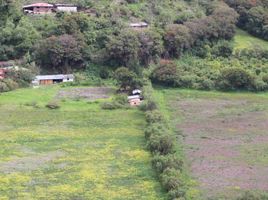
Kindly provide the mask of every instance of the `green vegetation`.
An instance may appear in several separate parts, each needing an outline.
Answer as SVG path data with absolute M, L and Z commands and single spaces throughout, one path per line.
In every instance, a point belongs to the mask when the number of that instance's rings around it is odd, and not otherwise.
M 236 126 L 227 130 L 223 125 L 230 118 L 247 116 L 237 121 L 249 122 L 238 127 L 247 127 L 244 141 L 254 140 L 252 133 L 262 138 L 260 132 L 268 129 L 257 116 L 267 113 L 266 106 L 267 94 L 205 92 L 189 90 L 180 90 L 175 88 L 248 92 L 249 91 L 259 92 L 268 91 L 268 43 L 267 0 L 227 0 L 223 1 L 209 0 L 70 0 L 48 0 L 49 3 L 73 3 L 78 5 L 78 13 L 57 12 L 46 15 L 25 15 L 21 9 L 23 4 L 36 3 L 36 0 L 2 0 L 0 7 L 0 67 L 8 67 L 10 62 L 18 68 L 1 69 L 0 90 L 0 198 L 9 199 L 174 199 L 198 200 L 221 195 L 226 192 L 235 198 L 244 190 L 239 181 L 224 182 L 216 188 L 211 187 L 203 189 L 202 181 L 196 180 L 201 177 L 190 170 L 188 145 L 184 145 L 186 135 L 197 127 L 198 142 L 189 148 L 198 151 L 197 146 L 211 139 L 213 143 L 207 143 L 205 151 L 218 142 L 213 140 L 218 133 L 213 131 L 213 127 L 201 127 L 208 122 L 230 136 L 235 132 L 240 139 Z M 64 90 L 65 94 L 72 93 L 70 87 L 93 86 L 110 85 L 117 88 L 118 94 L 107 100 L 96 100 L 88 102 L 79 95 L 72 98 L 58 98 L 59 91 Z M 239 159 L 230 159 L 233 163 L 241 161 L 260 168 L 267 164 L 267 143 L 258 145 L 252 144 L 243 144 L 232 150 L 240 155 Z M 75 82 L 51 87 L 42 87 L 38 89 L 20 89 L 13 92 L 8 91 L 29 86 L 35 74 L 55 74 L 75 73 Z M 139 110 L 130 108 L 127 101 L 127 96 L 136 88 L 142 89 L 144 100 Z M 266 195 L 246 193 L 240 199 L 264 199 Z M 149 27 L 133 28 L 130 23 L 146 22 Z M 183 130 L 188 125 L 183 123 L 183 114 L 191 116 L 186 120 L 192 125 L 187 131 Z M 156 86 L 173 88 L 154 91 L 150 82 Z M 256 178 L 267 189 L 262 173 Z M 235 174 L 230 176 L 248 178 L 248 174 Z M 207 116 L 204 107 L 209 111 L 215 112 L 215 116 Z M 252 126 L 253 121 L 257 124 L 251 134 L 247 132 Z M 204 159 L 205 164 L 208 156 L 201 154 L 196 160 Z M 215 179 L 225 173 L 219 169 L 214 171 L 221 173 Z M 250 166 L 241 172 L 255 169 Z M 206 106 L 205 100 L 211 103 L 212 107 Z M 224 155 L 218 155 L 217 159 L 225 159 Z M 193 118 L 201 124 L 194 124 Z M 232 188 L 226 189 L 224 183 Z M 211 177 L 204 177 L 209 182 Z M 241 171 L 231 168 L 231 171 Z M 254 38 L 251 34 L 262 39 Z M 201 113 L 194 113 L 199 109 Z M 213 121 L 214 117 L 220 121 Z M 161 185 L 156 181 L 157 177 Z
M 268 93 L 255 94 L 249 93 L 233 93 L 211 92 L 191 90 L 156 88 L 155 93 L 155 97 L 158 101 L 159 108 L 169 122 L 176 137 L 176 146 L 181 148 L 184 162 L 190 165 L 191 173 L 195 178 L 196 183 L 190 186 L 191 191 L 195 191 L 195 186 L 202 192 L 198 194 L 197 199 L 249 199 L 254 200 L 263 199 L 267 199 L 267 193 L 265 193 L 265 188 L 268 184 L 266 179 L 261 177 L 266 173 L 266 169 L 268 162 L 266 154 L 268 144 L 264 126 L 267 122 L 266 116 L 268 112 L 267 105 Z M 236 169 L 240 174 L 240 176 L 232 176 L 236 173 Z M 183 173 L 187 173 L 190 168 L 185 168 Z M 188 197 L 185 199 L 192 199 Z M 251 169 L 249 173 L 248 169 Z
M 124 109 L 109 111 L 100 109 L 101 100 L 94 102 L 88 102 L 84 100 L 74 101 L 66 99 L 58 101 L 60 108 L 54 110 L 44 107 L 54 99 L 61 87 L 44 87 L 37 89 L 22 89 L 0 95 L 0 141 L 1 145 L 0 156 L 0 199 L 107 199 L 165 199 L 165 196 L 150 167 L 150 153 L 146 151 L 143 130 L 145 125 L 143 113 L 135 109 Z
M 268 4 L 266 0 L 243 0 L 237 1 L 229 0 L 225 0 L 226 3 L 237 11 L 240 15 L 238 19 L 237 25 L 251 34 L 266 40 L 268 40 L 268 31 L 267 33 L 268 23 L 267 19 L 268 15 Z
M 166 104 L 162 102 L 163 98 L 159 98 L 160 96 L 156 93 L 154 91 L 149 81 L 147 81 L 143 89 L 144 93 L 145 101 L 140 108 L 142 110 L 145 112 L 147 126 L 145 130 L 145 137 L 147 140 L 147 148 L 153 153 L 152 165 L 157 173 L 162 186 L 168 193 L 168 199 L 172 200 L 175 199 L 200 199 L 201 195 L 196 187 L 196 182 L 192 180 L 187 172 L 187 167 L 184 162 L 185 161 L 184 156 L 182 152 L 182 148 L 181 141 L 177 139 L 175 130 L 173 128 L 173 123 L 169 120 L 170 114 L 166 109 Z
M 250 35 L 246 32 L 240 29 L 237 29 L 236 32 L 236 34 L 234 38 L 234 49 L 236 50 L 247 49 L 262 48 L 268 50 L 268 42 L 264 40 L 256 38 Z

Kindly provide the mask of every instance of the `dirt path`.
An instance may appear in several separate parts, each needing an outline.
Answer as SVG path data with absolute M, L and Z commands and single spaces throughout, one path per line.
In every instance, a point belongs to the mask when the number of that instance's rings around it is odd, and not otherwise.
M 186 155 L 189 161 L 193 175 L 200 183 L 201 190 L 205 193 L 207 197 L 215 197 L 226 194 L 236 193 L 240 190 L 249 190 L 254 189 L 268 191 L 268 132 L 268 111 L 264 108 L 268 108 L 268 102 L 263 102 L 242 100 L 220 99 L 204 99 L 200 98 L 196 99 L 187 98 L 173 102 L 173 106 L 176 106 L 179 110 L 179 114 L 183 116 L 183 121 L 177 127 L 183 132 Z

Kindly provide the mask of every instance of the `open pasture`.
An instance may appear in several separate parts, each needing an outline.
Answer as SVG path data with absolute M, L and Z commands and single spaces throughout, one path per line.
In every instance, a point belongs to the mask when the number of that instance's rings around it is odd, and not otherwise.
M 171 114 L 171 118 L 177 131 L 177 135 L 182 139 L 183 147 L 190 170 L 190 174 L 198 181 L 200 189 L 204 195 L 205 199 L 209 198 L 216 199 L 220 198 L 227 199 L 232 199 L 245 190 L 256 191 L 268 191 L 268 158 L 267 154 L 268 148 L 268 94 L 206 92 L 190 90 L 163 89 L 158 91 L 159 97 L 163 98 L 166 105 Z
M 55 98 L 61 88 L 57 86 L 51 87 L 42 87 L 38 89 L 23 89 L 7 93 L 0 94 L 0 199 L 53 199 L 67 199 L 110 199 L 114 200 L 137 199 L 164 199 L 164 194 L 151 168 L 150 160 L 151 154 L 146 150 L 143 130 L 145 125 L 143 113 L 135 109 L 106 111 L 101 109 L 99 103 L 104 100 L 93 101 L 64 99 L 59 101 L 60 108 L 55 110 L 48 109 L 44 106 Z

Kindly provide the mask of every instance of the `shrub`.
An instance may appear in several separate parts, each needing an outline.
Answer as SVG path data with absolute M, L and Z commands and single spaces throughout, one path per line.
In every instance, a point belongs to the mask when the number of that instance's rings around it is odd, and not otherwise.
M 158 135 L 164 132 L 169 132 L 164 128 L 163 124 L 159 123 L 161 124 L 156 123 L 154 124 L 150 124 L 145 130 L 145 138 L 148 139 L 152 136 L 150 135 Z
M 117 102 L 119 104 L 123 105 L 127 105 L 128 104 L 128 100 L 127 95 L 123 94 L 118 94 L 120 95 L 116 95 L 113 100 L 113 102 Z
M 233 51 L 233 47 L 231 43 L 225 40 L 221 41 L 219 41 L 214 47 L 213 45 L 212 51 L 212 55 L 216 56 L 217 57 L 227 57 L 231 56 Z
M 242 68 L 238 67 L 233 67 L 231 68 L 226 68 L 221 71 L 218 82 L 219 88 L 223 90 L 239 90 L 252 89 L 254 86 L 254 81 L 255 77 L 250 73 L 246 70 Z
M 180 180 L 181 172 L 177 170 L 172 168 L 168 168 L 162 173 L 160 179 L 161 177 L 161 182 L 163 187 L 168 191 L 177 190 L 175 189 L 181 188 L 179 187 L 183 185 L 182 184 Z
M 5 82 L 7 87 L 8 87 L 8 91 L 14 90 L 18 88 L 19 87 L 18 83 L 11 79 L 4 79 L 3 82 Z
M 177 188 L 179 189 L 170 190 L 168 193 L 168 199 L 173 200 L 184 200 L 184 198 L 183 198 L 186 194 L 186 190 L 183 188 Z
M 157 109 L 157 107 L 156 103 L 152 100 L 148 99 L 150 100 L 144 100 L 140 106 L 139 105 L 140 110 L 145 111 L 151 111 Z
M 162 115 L 161 112 L 157 111 L 158 110 L 154 110 L 152 111 L 147 111 L 146 114 L 146 119 L 147 123 L 152 124 L 152 123 L 156 123 L 163 122 L 163 120 L 164 120 Z
M 46 106 L 47 108 L 52 109 L 59 109 L 60 107 L 60 105 L 56 102 L 49 102 Z
M 0 81 L 0 92 L 6 92 L 10 90 L 6 83 L 2 81 Z
M 101 104 L 101 108 L 105 110 L 114 110 L 120 108 L 120 106 L 119 105 L 114 103 L 115 102 L 105 102 Z
M 122 94 L 118 95 L 116 95 L 112 100 L 112 102 L 105 102 L 101 104 L 101 108 L 107 110 L 112 110 L 122 108 L 127 108 L 129 107 L 128 102 L 127 96 Z
M 121 67 L 117 69 L 114 74 L 114 77 L 117 82 L 117 83 L 120 88 L 120 90 L 125 91 L 130 91 L 136 88 L 138 88 L 142 86 L 142 82 L 141 81 L 136 74 L 132 71 L 125 67 Z
M 268 84 L 268 74 L 265 74 L 262 78 L 263 81 L 267 84 Z
M 167 86 L 176 86 L 177 84 L 178 74 L 176 65 L 172 62 L 165 62 L 167 63 L 162 63 L 152 72 L 151 77 L 152 82 L 159 84 L 161 84 Z
M 152 165 L 157 172 L 161 174 L 162 173 L 167 169 L 175 169 L 181 171 L 183 166 L 183 161 L 177 158 L 176 154 L 168 154 L 164 156 L 162 155 L 156 155 L 154 156 L 152 161 Z
M 173 152 L 173 139 L 170 135 L 169 133 L 161 133 L 163 134 L 155 135 L 151 135 L 151 136 L 148 142 L 148 146 L 151 152 L 156 153 L 158 153 L 162 155 L 165 155 Z

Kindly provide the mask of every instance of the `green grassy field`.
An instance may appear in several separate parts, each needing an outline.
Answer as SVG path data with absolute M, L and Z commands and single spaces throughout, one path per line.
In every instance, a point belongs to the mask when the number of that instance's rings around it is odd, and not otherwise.
M 161 110 L 165 113 L 175 130 L 174 131 L 178 139 L 178 145 L 181 146 L 184 153 L 186 162 L 189 167 L 189 174 L 193 180 L 197 181 L 196 189 L 201 191 L 201 195 L 196 199 L 235 199 L 246 190 L 264 192 L 268 190 L 268 182 L 266 177 L 268 166 L 268 159 L 267 155 L 268 143 L 268 137 L 267 133 L 268 123 L 268 93 L 234 93 L 212 92 L 181 89 L 169 89 L 157 88 L 156 92 L 156 96 L 159 101 Z
M 80 199 L 112 199 L 117 200 L 124 199 L 142 199 L 146 200 L 165 199 L 165 195 L 156 179 L 150 164 L 150 153 L 146 150 L 143 130 L 145 125 L 143 113 L 135 109 L 108 111 L 101 110 L 98 102 L 88 102 L 84 100 L 77 101 L 65 100 L 60 102 L 60 110 L 50 110 L 44 106 L 55 96 L 60 87 L 47 87 L 37 89 L 23 89 L 7 93 L 0 94 L 0 199 L 56 199 Z
M 268 50 L 268 41 L 263 40 L 255 37 L 240 29 L 237 29 L 236 32 L 236 34 L 234 38 L 234 48 L 237 49 L 250 49 L 254 47 L 260 47 Z

